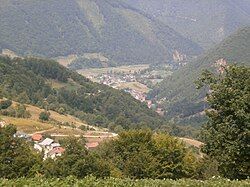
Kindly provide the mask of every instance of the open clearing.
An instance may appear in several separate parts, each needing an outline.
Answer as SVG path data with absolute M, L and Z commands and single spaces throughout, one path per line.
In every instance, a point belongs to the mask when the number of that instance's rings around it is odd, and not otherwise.
M 22 131 L 26 133 L 30 134 L 34 133 L 38 131 L 45 131 L 50 129 L 54 127 L 53 126 L 52 124 L 44 123 L 30 119 L 16 118 L 5 116 L 1 116 L 2 119 L 8 124 L 12 124 L 16 126 L 19 131 Z
M 77 127 L 81 126 L 82 125 L 88 126 L 88 125 L 77 118 L 73 116 L 69 115 L 65 115 L 57 113 L 58 112 L 52 111 L 50 109 L 50 118 L 58 122 L 62 123 L 66 123 L 73 124 Z M 29 111 L 31 115 L 31 118 L 29 119 L 38 120 L 39 120 L 39 114 L 44 110 L 37 107 L 30 105 L 26 105 L 27 112 L 28 111 Z
M 99 75 L 101 74 L 105 74 L 111 71 L 116 73 L 121 72 L 127 73 L 131 72 L 131 73 L 140 71 L 141 70 L 147 69 L 150 66 L 146 64 L 140 64 L 138 65 L 134 65 L 122 66 L 116 67 L 100 68 L 94 68 L 78 70 L 77 72 L 81 74 L 86 77 Z
M 50 116 L 51 120 L 46 122 L 39 121 L 39 117 L 40 113 L 44 110 L 35 106 L 30 105 L 26 105 L 26 110 L 30 112 L 31 117 L 26 119 L 6 116 L 0 116 L 2 120 L 8 124 L 12 124 L 16 126 L 18 131 L 21 131 L 31 135 L 35 133 L 48 134 L 55 138 L 55 139 L 59 139 L 64 138 L 70 136 L 74 136 L 78 137 L 82 136 L 86 138 L 87 142 L 101 142 L 113 138 L 118 135 L 108 132 L 104 129 L 89 125 L 77 118 L 73 116 L 60 114 L 54 111 L 49 111 L 51 115 Z M 84 126 L 95 130 L 89 131 L 83 131 L 77 127 Z M 13 101 L 12 107 L 16 107 L 19 103 Z M 64 126 L 65 123 L 70 126 Z
M 178 138 L 189 145 L 191 145 L 195 147 L 199 148 L 203 145 L 205 144 L 197 140 L 186 138 Z
M 129 88 L 140 92 L 147 93 L 148 93 L 150 89 L 145 85 L 138 82 L 127 82 L 123 83 L 120 83 L 116 85 L 118 89 L 122 89 Z
M 71 55 L 58 57 L 54 59 L 58 62 L 58 63 L 66 67 L 75 60 L 77 59 L 77 55 L 72 55 L 74 54 Z

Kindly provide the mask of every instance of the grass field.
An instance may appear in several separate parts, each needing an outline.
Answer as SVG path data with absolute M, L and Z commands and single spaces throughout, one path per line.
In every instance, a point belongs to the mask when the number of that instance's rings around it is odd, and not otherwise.
M 79 130 L 80 129 L 68 128 L 62 126 L 56 125 L 55 126 L 55 122 L 63 124 L 67 123 L 71 125 L 73 124 L 74 126 L 78 127 L 83 125 L 85 126 L 89 126 L 89 125 L 75 117 L 70 115 L 66 115 L 60 114 L 54 111 L 49 111 L 50 113 L 50 117 L 52 121 L 45 122 L 41 122 L 39 119 L 39 115 L 44 110 L 35 106 L 29 105 L 24 105 L 26 106 L 26 110 L 30 112 L 31 116 L 31 117 L 27 119 L 10 117 L 8 116 L 1 116 L 2 121 L 3 120 L 8 124 L 12 124 L 16 126 L 19 131 L 22 131 L 31 134 L 38 132 L 55 133 L 59 133 L 67 135 L 72 135 L 77 134 L 75 135 L 83 134 L 83 131 Z M 12 106 L 16 106 L 18 103 L 13 101 L 13 102 Z M 90 126 L 91 127 L 97 130 L 101 130 L 99 128 Z
M 69 79 L 67 83 L 64 83 L 53 80 L 49 79 L 51 80 L 47 80 L 47 83 L 51 85 L 53 88 L 58 89 L 63 88 L 63 87 L 67 89 L 68 90 L 75 90 L 81 87 L 80 85 L 73 81 L 74 80 Z
M 124 82 L 126 83 L 121 83 L 117 84 L 117 88 L 120 89 L 129 88 L 140 92 L 147 93 L 148 93 L 150 89 L 145 85 L 138 82 Z
M 16 126 L 19 131 L 22 131 L 29 134 L 32 134 L 36 132 L 45 131 L 50 129 L 54 127 L 53 126 L 52 124 L 44 123 L 34 120 L 30 119 L 16 118 L 5 116 L 1 116 L 2 119 L 8 124 L 12 124 Z
M 56 112 L 50 110 L 50 118 L 61 123 L 66 123 L 73 124 L 78 127 L 82 125 L 83 125 L 87 126 L 88 125 L 75 117 L 70 115 L 63 115 Z M 30 105 L 26 105 L 26 109 L 30 112 L 31 116 L 31 119 L 35 120 L 39 120 L 39 114 L 44 110 L 37 107 Z
M 70 56 L 67 56 L 63 57 L 65 56 L 55 58 L 56 61 L 60 64 L 66 67 L 72 62 L 77 59 L 77 55 L 68 55 Z
M 28 179 L 24 178 L 9 180 L 4 179 L 0 180 L 0 186 L 12 187 L 13 186 L 30 186 L 34 187 L 38 186 L 43 187 L 67 187 L 65 186 L 74 187 L 114 187 L 250 187 L 250 180 L 239 181 L 237 180 L 232 181 L 225 179 L 220 178 L 216 179 L 212 179 L 204 181 L 198 180 L 183 179 L 179 180 L 172 180 L 168 179 L 164 180 L 159 180 L 147 179 L 141 180 L 119 179 L 112 178 L 106 179 L 97 179 L 93 177 L 87 177 L 83 179 L 77 179 L 73 177 L 69 177 L 64 179 L 54 179 L 36 178 L 32 178 Z
M 141 64 L 139 65 L 135 65 L 121 66 L 117 67 L 101 68 L 95 68 L 79 70 L 77 72 L 81 74 L 86 77 L 99 75 L 100 74 L 104 74 L 110 72 L 110 71 L 115 72 L 124 72 L 126 73 L 133 72 L 131 73 L 146 69 L 150 66 L 146 64 Z
M 54 111 L 49 111 L 51 120 L 49 121 L 43 122 L 39 120 L 39 116 L 43 109 L 30 105 L 26 105 L 26 110 L 30 112 L 31 117 L 27 119 L 10 117 L 8 116 L 1 116 L 0 114 L 0 119 L 4 121 L 8 124 L 12 124 L 16 126 L 18 131 L 21 131 L 31 135 L 35 133 L 48 134 L 54 137 L 56 140 L 64 138 L 68 136 L 77 136 L 75 137 L 84 136 L 88 142 L 102 142 L 114 137 L 115 136 L 111 133 L 106 132 L 106 130 L 94 126 L 90 126 L 76 117 L 70 115 L 66 115 L 60 114 Z M 88 131 L 84 131 L 78 128 L 83 125 L 96 130 Z M 13 101 L 11 106 L 15 107 L 18 103 Z M 70 125 L 74 125 L 75 127 L 62 125 L 66 123 L 66 122 Z

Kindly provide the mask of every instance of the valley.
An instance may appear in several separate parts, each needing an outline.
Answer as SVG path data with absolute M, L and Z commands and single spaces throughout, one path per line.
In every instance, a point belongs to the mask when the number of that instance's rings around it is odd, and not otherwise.
M 128 93 L 141 102 L 145 102 L 149 108 L 151 108 L 156 111 L 159 115 L 164 116 L 164 112 L 160 105 L 160 101 L 153 100 L 149 100 L 147 97 L 148 92 L 157 84 L 159 83 L 167 77 L 170 77 L 172 73 L 177 66 L 169 65 L 161 65 L 153 66 L 143 64 L 141 65 L 135 65 L 123 66 L 104 68 L 95 68 L 89 69 L 77 70 L 78 73 L 84 76 L 92 81 L 112 87 L 112 88 L 121 90 Z
M 123 186 L 222 186 L 249 186 L 249 162 L 250 82 L 250 0 L 93 0 L 24 0 L 0 0 L 0 186 Z

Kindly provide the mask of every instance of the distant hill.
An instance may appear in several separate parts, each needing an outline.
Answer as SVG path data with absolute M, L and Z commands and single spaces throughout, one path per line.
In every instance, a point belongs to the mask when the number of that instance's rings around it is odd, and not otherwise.
M 208 69 L 212 70 L 215 69 L 215 62 L 221 59 L 226 60 L 228 64 L 233 63 L 250 65 L 250 27 L 248 27 L 240 30 L 226 39 L 213 49 L 212 49 L 198 59 L 192 62 L 178 71 L 174 72 L 172 76 L 166 79 L 159 84 L 154 89 L 150 94 L 150 97 L 154 98 L 155 97 L 159 99 L 165 98 L 164 105 L 167 111 L 167 115 L 170 119 L 174 117 L 177 121 L 188 122 L 199 122 L 198 118 L 201 116 L 199 114 L 197 119 L 194 115 L 203 111 L 206 106 L 204 102 L 205 92 L 196 90 L 194 82 L 198 79 L 200 75 L 203 70 Z M 194 117 L 190 119 L 191 115 Z
M 185 54 L 189 57 L 198 55 L 202 52 L 202 48 L 198 45 L 164 24 L 119 0 L 53 0 L 49 1 L 39 0 L 34 1 L 30 0 L 21 1 L 11 0 L 0 0 L 0 49 L 8 49 L 13 51 L 20 55 L 34 55 L 44 57 L 53 57 L 73 55 L 96 54 L 100 54 L 109 59 L 111 63 L 124 64 L 153 63 L 158 63 L 171 62 L 173 59 L 173 54 L 176 49 L 180 54 Z
M 248 0 L 179 0 L 159 0 L 155 1 L 149 0 L 123 0 L 123 1 L 136 8 L 145 12 L 155 18 L 160 20 L 180 33 L 186 37 L 196 42 L 205 48 L 209 48 L 217 44 L 221 41 L 226 37 L 235 32 L 241 27 L 250 25 L 250 1 Z
M 146 127 L 154 129 L 158 128 L 165 121 L 153 111 L 147 108 L 146 104 L 136 100 L 130 95 L 110 87 L 92 82 L 75 72 L 71 71 L 54 61 L 48 60 L 26 58 L 26 59 L 12 59 L 0 57 L 0 98 L 4 97 L 24 104 L 29 104 L 37 106 L 41 108 L 55 111 L 59 113 L 68 114 L 75 116 L 85 121 L 90 125 L 95 125 L 113 130 L 117 127 L 121 129 L 126 129 Z

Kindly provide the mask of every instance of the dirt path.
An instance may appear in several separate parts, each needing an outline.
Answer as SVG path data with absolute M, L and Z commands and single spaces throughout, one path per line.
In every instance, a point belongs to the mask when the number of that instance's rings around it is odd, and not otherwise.
M 81 137 L 81 136 L 85 138 L 98 138 L 102 139 L 111 138 L 118 136 L 117 134 L 113 133 L 112 133 L 108 135 L 73 135 L 76 137 Z M 71 135 L 57 134 L 51 134 L 52 137 L 67 137 Z
M 45 130 L 39 131 L 37 131 L 32 134 L 28 134 L 31 136 L 35 134 L 41 134 L 45 133 L 49 131 L 52 131 L 58 129 L 55 127 Z

